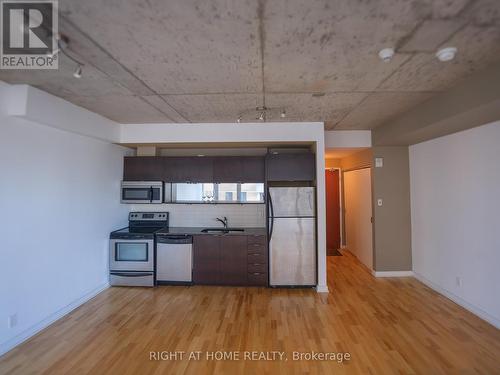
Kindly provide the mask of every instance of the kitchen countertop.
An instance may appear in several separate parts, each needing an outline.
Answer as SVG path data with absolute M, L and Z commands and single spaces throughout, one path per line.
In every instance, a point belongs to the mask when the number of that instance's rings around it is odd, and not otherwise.
M 212 235 L 216 234 L 233 235 L 267 235 L 267 229 L 264 227 L 251 227 L 247 228 L 245 227 L 243 232 L 237 231 L 225 233 L 223 232 L 219 233 L 215 232 L 203 233 L 202 230 L 208 227 L 169 227 L 156 232 L 156 234 L 167 234 L 180 235 L 184 234 L 189 235 Z M 239 226 L 234 228 L 240 228 Z

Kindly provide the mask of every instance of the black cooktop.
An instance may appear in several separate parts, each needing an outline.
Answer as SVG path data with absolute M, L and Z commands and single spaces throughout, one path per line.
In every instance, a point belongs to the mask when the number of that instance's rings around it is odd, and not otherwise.
M 123 228 L 115 231 L 110 234 L 110 239 L 132 239 L 136 238 L 149 239 L 153 239 L 156 232 L 164 228 L 165 227 L 126 227 L 128 228 Z
M 169 226 L 169 212 L 129 212 L 129 226 L 115 231 L 111 232 L 110 239 L 153 239 L 156 232 Z
M 166 227 L 127 227 L 111 232 L 110 237 L 112 239 L 122 239 L 145 238 L 153 239 L 156 232 Z

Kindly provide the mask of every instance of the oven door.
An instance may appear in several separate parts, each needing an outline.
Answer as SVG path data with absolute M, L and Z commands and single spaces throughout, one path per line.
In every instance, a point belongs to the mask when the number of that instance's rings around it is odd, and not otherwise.
M 154 269 L 154 240 L 144 239 L 129 240 L 123 239 L 114 239 L 110 241 L 110 252 L 109 267 L 110 271 L 148 271 L 152 272 Z
M 121 189 L 121 203 L 163 203 L 163 183 L 159 182 L 123 182 Z

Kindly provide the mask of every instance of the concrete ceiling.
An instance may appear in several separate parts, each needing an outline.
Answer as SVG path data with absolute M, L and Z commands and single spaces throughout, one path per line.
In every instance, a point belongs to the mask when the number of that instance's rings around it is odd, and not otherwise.
M 325 129 L 372 129 L 452 86 L 465 77 L 500 60 L 500 0 L 385 0 L 373 1 L 351 0 L 212 0 L 108 0 L 60 0 L 60 32 L 70 38 L 69 53 L 85 62 L 83 78 L 77 79 L 71 77 L 75 64 L 60 54 L 60 71 L 0 71 L 0 79 L 10 83 L 28 83 L 121 123 L 160 122 L 233 122 L 242 112 L 244 121 L 255 121 L 254 107 L 264 105 L 287 111 L 286 121 L 325 121 Z M 440 63 L 434 56 L 437 48 L 451 45 L 458 48 L 457 58 L 450 63 Z M 397 52 L 390 64 L 379 61 L 377 54 L 383 47 L 395 47 Z M 273 121 L 281 119 L 274 114 Z

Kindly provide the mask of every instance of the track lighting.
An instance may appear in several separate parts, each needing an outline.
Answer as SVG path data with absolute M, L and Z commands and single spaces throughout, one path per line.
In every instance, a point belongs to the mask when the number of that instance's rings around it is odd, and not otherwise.
M 49 58 L 54 58 L 56 57 L 60 50 L 60 48 L 57 48 L 51 52 L 47 52 L 46 56 L 51 57 Z
M 80 77 L 81 79 L 82 73 L 82 65 L 78 64 L 73 74 L 74 77 L 79 79 Z
M 243 121 L 251 122 L 257 120 L 262 122 L 279 120 L 280 118 L 283 119 L 287 117 L 286 109 L 282 107 L 267 107 L 264 105 L 258 106 L 251 109 L 241 111 L 238 116 L 236 120 L 237 123 L 241 123 Z

